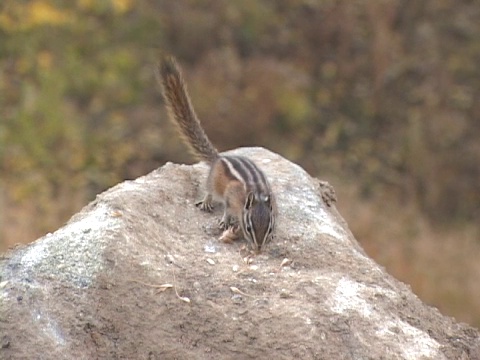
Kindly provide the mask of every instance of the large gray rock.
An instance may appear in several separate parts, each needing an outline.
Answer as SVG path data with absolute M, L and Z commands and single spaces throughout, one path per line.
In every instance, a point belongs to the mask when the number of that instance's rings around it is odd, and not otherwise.
M 221 216 L 220 208 L 214 214 L 202 213 L 193 204 L 202 196 L 202 184 L 208 168 L 203 164 L 188 166 L 168 164 L 146 176 L 122 183 L 100 195 L 60 229 L 27 246 L 17 248 L 4 255 L 0 263 L 0 359 L 367 359 L 480 359 L 480 338 L 477 330 L 441 315 L 437 310 L 422 303 L 408 287 L 391 277 L 363 252 L 332 204 L 333 194 L 328 186 L 311 177 L 301 168 L 277 155 L 262 149 L 240 149 L 232 153 L 251 157 L 265 170 L 273 185 L 280 211 L 276 238 L 263 254 L 248 259 L 242 240 L 231 245 L 219 242 L 217 224 Z

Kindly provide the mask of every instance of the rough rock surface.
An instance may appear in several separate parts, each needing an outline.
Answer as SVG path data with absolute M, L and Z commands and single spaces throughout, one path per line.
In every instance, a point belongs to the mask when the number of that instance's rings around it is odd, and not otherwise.
M 60 229 L 27 246 L 14 249 L 0 259 L 0 359 L 383 359 L 480 359 L 480 338 L 477 330 L 441 315 L 437 310 L 422 303 L 407 286 L 391 277 L 362 251 L 333 205 L 329 207 L 323 199 L 331 199 L 329 189 L 296 165 L 275 154 L 262 149 L 238 149 L 234 153 L 252 157 L 268 175 L 276 193 L 280 211 L 276 239 L 261 255 L 248 259 L 242 240 L 229 245 L 219 242 L 217 224 L 221 216 L 220 208 L 213 214 L 203 213 L 193 205 L 202 195 L 202 183 L 208 168 L 203 164 L 189 166 L 169 164 L 139 179 L 122 183 L 100 195 Z

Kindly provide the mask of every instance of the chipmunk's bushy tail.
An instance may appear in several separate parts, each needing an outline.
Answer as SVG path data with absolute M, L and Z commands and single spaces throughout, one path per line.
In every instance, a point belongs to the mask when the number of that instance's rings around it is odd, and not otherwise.
M 172 57 L 166 57 L 160 62 L 159 69 L 160 81 L 162 86 L 163 94 L 171 120 L 177 125 L 183 138 L 189 146 L 196 157 L 211 163 L 219 157 L 219 153 L 210 141 L 202 128 L 199 120 L 192 105 L 180 70 L 174 58 Z

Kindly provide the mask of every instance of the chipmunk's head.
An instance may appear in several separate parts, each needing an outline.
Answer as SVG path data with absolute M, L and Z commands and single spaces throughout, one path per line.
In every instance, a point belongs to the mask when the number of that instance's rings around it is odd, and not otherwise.
M 255 252 L 260 252 L 263 246 L 264 246 L 272 239 L 274 230 L 275 220 L 272 197 L 271 194 L 267 194 L 250 192 L 247 196 L 242 213 L 242 221 L 240 221 L 245 238 L 249 241 L 252 247 Z

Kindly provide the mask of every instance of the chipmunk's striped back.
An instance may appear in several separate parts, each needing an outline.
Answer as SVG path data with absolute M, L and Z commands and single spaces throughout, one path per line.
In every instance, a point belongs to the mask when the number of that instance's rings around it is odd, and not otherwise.
M 232 177 L 244 183 L 246 192 L 253 192 L 269 194 L 271 192 L 269 183 L 261 170 L 248 158 L 235 156 L 221 156 L 220 162 L 224 163 Z
M 170 117 L 178 127 L 183 137 L 196 156 L 210 163 L 211 167 L 207 182 L 207 193 L 204 199 L 197 204 L 204 210 L 211 211 L 213 200 L 218 200 L 224 203 L 225 211 L 220 224 L 224 229 L 232 229 L 239 225 L 245 238 L 249 241 L 255 251 L 259 251 L 272 237 L 275 224 L 276 204 L 269 183 L 263 172 L 249 158 L 233 156 L 221 156 L 206 135 L 196 115 L 187 92 L 186 87 L 177 64 L 173 58 L 167 58 L 161 64 L 159 70 L 163 93 Z

